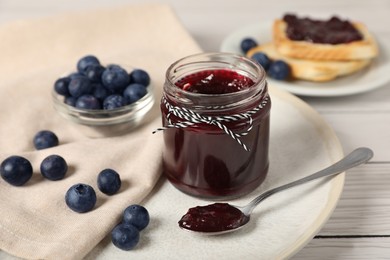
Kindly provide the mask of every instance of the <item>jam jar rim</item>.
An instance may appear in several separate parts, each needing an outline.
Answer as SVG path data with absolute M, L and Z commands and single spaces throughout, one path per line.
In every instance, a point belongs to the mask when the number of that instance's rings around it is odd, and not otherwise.
M 243 105 L 243 103 L 249 99 L 260 96 L 265 97 L 268 91 L 266 77 L 266 73 L 262 66 L 250 59 L 242 55 L 224 52 L 203 52 L 190 55 L 180 59 L 170 65 L 166 72 L 166 82 L 164 85 L 164 93 L 177 101 L 180 101 L 181 105 L 187 105 L 185 104 L 193 105 L 186 102 L 185 100 L 192 100 L 197 99 L 210 98 L 215 101 L 219 99 L 220 101 L 224 99 L 229 100 L 234 99 L 240 101 L 227 104 L 226 108 L 232 108 Z M 171 76 L 171 72 L 175 73 L 185 66 L 197 64 L 209 64 L 211 63 L 224 64 L 229 66 L 222 68 L 223 69 L 240 70 L 241 72 L 245 71 L 244 75 L 249 77 L 253 81 L 253 85 L 240 91 L 220 94 L 206 94 L 187 91 L 175 86 L 176 80 L 175 82 Z M 221 60 L 221 58 L 230 58 L 237 61 L 233 66 L 231 62 Z M 202 57 L 211 59 L 210 60 L 192 61 L 193 59 Z M 244 68 L 240 68 L 237 62 L 245 63 L 248 65 Z M 255 72 L 251 73 L 247 72 L 250 68 Z M 212 60 L 211 57 L 217 57 L 217 60 Z M 167 82 L 171 87 L 172 88 L 167 88 Z M 197 109 L 204 108 L 198 105 Z M 202 72 L 202 69 L 197 70 Z M 182 63 L 186 61 L 189 63 Z

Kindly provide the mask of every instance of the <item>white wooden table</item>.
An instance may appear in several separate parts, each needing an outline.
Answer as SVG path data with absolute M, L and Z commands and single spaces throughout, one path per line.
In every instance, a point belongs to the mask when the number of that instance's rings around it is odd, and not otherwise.
M 359 146 L 366 146 L 374 149 L 375 157 L 366 167 L 354 169 L 347 175 L 344 191 L 335 211 L 327 223 L 314 239 L 292 259 L 390 259 L 390 127 L 390 83 L 383 87 L 368 93 L 344 97 L 323 98 L 301 97 L 319 112 L 335 131 L 342 144 L 344 151 L 348 152 Z M 153 2 L 167 3 L 173 7 L 184 25 L 205 51 L 218 51 L 222 40 L 231 32 L 249 24 L 272 20 L 281 16 L 286 12 L 294 12 L 301 15 L 309 15 L 315 17 L 328 17 L 334 14 L 363 22 L 373 31 L 380 34 L 382 39 L 390 42 L 390 0 L 329 0 L 325 1 L 299 0 L 294 1 L 226 0 L 161 0 Z M 55 1 L 45 0 L 0 0 L 0 24 L 19 19 L 32 18 L 77 10 L 83 10 L 105 6 L 146 2 L 134 0 L 59 0 Z

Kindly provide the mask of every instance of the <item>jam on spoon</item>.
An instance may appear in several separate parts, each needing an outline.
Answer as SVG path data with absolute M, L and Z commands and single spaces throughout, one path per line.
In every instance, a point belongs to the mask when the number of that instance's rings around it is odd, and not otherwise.
M 235 229 L 245 224 L 249 221 L 249 217 L 245 215 L 242 211 L 237 208 L 226 203 L 216 203 L 205 206 L 198 206 L 190 209 L 182 218 L 179 222 L 180 227 L 190 230 L 202 232 L 219 232 L 228 230 Z
M 313 174 L 270 190 L 253 199 L 249 204 L 243 207 L 239 207 L 224 203 L 219 203 L 211 204 L 206 206 L 190 208 L 188 212 L 185 214 L 179 222 L 179 226 L 183 229 L 190 231 L 199 232 L 205 234 L 215 235 L 224 233 L 234 231 L 248 223 L 250 218 L 250 215 L 253 210 L 261 201 L 278 192 L 319 178 L 335 175 L 366 162 L 373 157 L 373 152 L 368 148 L 358 148 L 342 159 L 334 164 L 324 169 Z

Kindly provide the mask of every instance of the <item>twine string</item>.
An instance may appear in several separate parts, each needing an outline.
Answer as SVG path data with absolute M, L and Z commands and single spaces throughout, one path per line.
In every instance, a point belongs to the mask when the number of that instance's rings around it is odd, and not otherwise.
M 163 131 L 172 128 L 184 128 L 192 126 L 202 123 L 216 126 L 222 130 L 228 135 L 232 138 L 243 147 L 245 151 L 250 151 L 246 144 L 244 144 L 240 138 L 249 134 L 253 127 L 253 120 L 252 116 L 260 111 L 268 102 L 268 97 L 264 98 L 260 104 L 254 108 L 243 113 L 235 114 L 231 115 L 217 116 L 204 116 L 187 108 L 171 105 L 163 96 L 162 101 L 168 111 L 166 116 L 168 123 L 166 126 L 159 128 L 152 132 L 154 134 L 160 131 Z M 234 122 L 241 120 L 248 120 L 248 128 L 244 132 L 238 133 L 234 132 L 226 126 L 223 122 Z M 183 121 L 172 123 L 171 119 L 171 115 L 181 119 Z M 224 107 L 217 107 L 220 109 Z

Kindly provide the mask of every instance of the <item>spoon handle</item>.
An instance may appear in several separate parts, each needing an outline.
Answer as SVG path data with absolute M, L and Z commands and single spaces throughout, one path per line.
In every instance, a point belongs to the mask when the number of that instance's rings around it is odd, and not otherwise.
M 292 182 L 272 189 L 262 194 L 251 201 L 243 210 L 244 214 L 248 216 L 259 203 L 270 196 L 278 192 L 316 179 L 337 174 L 338 174 L 368 161 L 373 157 L 373 151 L 368 148 L 362 147 L 356 149 L 339 161 L 332 165 L 311 175 L 305 177 Z

